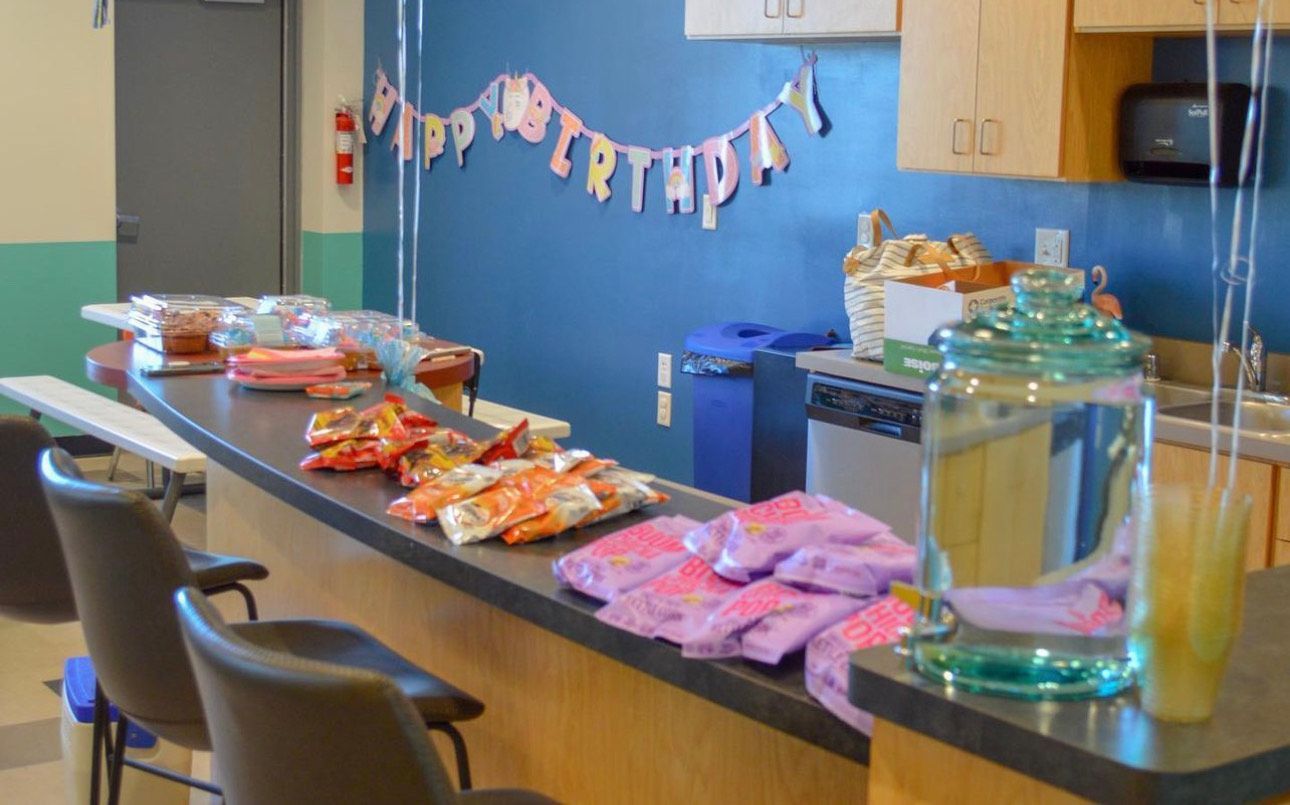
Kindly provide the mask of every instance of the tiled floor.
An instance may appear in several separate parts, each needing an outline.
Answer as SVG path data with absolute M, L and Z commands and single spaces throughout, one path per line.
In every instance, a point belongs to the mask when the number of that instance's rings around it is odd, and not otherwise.
M 60 734 L 62 665 L 68 657 L 87 654 L 79 623 L 51 626 L 31 625 L 0 619 L 0 805 L 60 805 L 69 801 L 64 784 Z M 200 548 L 205 544 L 204 497 L 188 496 L 183 498 L 174 518 L 174 527 L 181 540 Z M 116 481 L 128 484 L 140 483 L 144 474 L 142 462 L 127 455 L 122 461 Z M 106 459 L 83 460 L 83 468 L 91 479 L 102 480 L 106 478 Z M 194 759 L 194 776 L 206 777 L 209 772 L 209 758 L 200 755 Z M 209 797 L 196 791 L 192 803 L 208 803 Z M 140 773 L 129 769 L 126 774 Z

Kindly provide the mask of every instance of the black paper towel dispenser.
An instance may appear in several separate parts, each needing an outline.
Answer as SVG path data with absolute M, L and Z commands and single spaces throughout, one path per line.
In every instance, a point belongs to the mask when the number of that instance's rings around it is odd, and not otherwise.
M 1171 184 L 1206 185 L 1209 177 L 1209 103 L 1207 85 L 1203 83 L 1162 83 L 1131 85 L 1121 98 L 1120 131 L 1120 160 L 1125 177 L 1130 181 Z M 1229 186 L 1237 184 L 1241 149 L 1250 99 L 1250 87 L 1240 84 L 1222 83 L 1218 85 L 1216 117 L 1220 139 L 1219 172 L 1220 184 Z

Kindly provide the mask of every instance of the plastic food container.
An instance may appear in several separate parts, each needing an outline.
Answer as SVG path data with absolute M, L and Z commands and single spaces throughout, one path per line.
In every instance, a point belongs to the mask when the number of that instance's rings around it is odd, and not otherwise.
M 288 337 L 300 345 L 314 348 L 335 347 L 346 355 L 345 368 L 351 370 L 377 367 L 376 348 L 378 344 L 391 339 L 412 339 L 420 334 L 415 324 L 378 311 L 361 310 L 357 311 L 337 311 L 311 316 L 307 325 L 288 327 Z
M 208 349 L 209 336 L 225 315 L 247 310 L 223 297 L 196 295 L 148 294 L 132 297 L 129 321 L 140 343 L 162 352 L 172 354 L 188 354 L 204 352 Z
M 261 297 L 256 314 L 277 314 L 282 320 L 284 329 L 306 327 L 315 316 L 325 315 L 330 312 L 330 302 L 325 298 L 302 294 L 294 295 L 265 295 Z

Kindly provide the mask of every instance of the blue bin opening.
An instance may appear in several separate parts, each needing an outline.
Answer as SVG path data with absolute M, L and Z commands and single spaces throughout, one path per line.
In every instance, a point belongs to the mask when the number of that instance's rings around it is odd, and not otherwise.
M 64 692 L 74 719 L 81 724 L 92 724 L 96 689 L 96 676 L 90 657 L 73 657 L 65 661 L 63 681 Z M 127 747 L 138 749 L 150 749 L 156 746 L 158 739 L 146 730 L 131 722 L 127 730 Z M 109 720 L 114 723 L 118 715 L 118 709 L 109 703 Z

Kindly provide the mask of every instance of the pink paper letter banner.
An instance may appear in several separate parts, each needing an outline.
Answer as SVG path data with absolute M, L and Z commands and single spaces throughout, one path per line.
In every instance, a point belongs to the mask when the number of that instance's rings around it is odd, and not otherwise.
M 476 129 L 475 112 L 482 114 L 495 141 L 512 132 L 536 147 L 547 141 L 548 128 L 558 128 L 548 164 L 556 175 L 567 180 L 572 174 L 575 157 L 574 141 L 586 136 L 590 141 L 585 157 L 586 190 L 602 204 L 612 197 L 611 185 L 620 156 L 631 166 L 631 210 L 643 213 L 647 175 L 656 160 L 660 163 L 666 213 L 693 213 L 696 209 L 695 157 L 701 157 L 707 195 L 715 207 L 731 201 L 740 181 L 740 159 L 734 142 L 748 133 L 750 178 L 755 186 L 762 186 L 766 170 L 786 172 L 790 161 L 786 148 L 768 118 L 783 106 L 789 106 L 799 114 L 809 136 L 822 133 L 825 124 L 816 98 L 815 57 L 812 53 L 771 103 L 752 112 L 740 127 L 706 138 L 699 143 L 655 148 L 629 144 L 585 127 L 582 118 L 558 102 L 536 74 L 497 75 L 471 105 L 456 108 L 447 116 L 417 110 L 403 98 L 382 70 L 378 70 L 366 123 L 373 135 L 380 136 L 396 106 L 401 107 L 390 145 L 405 160 L 412 160 L 417 125 L 421 126 L 423 169 L 429 170 L 434 160 L 446 152 L 450 135 L 459 168 L 465 168 L 466 152 L 474 143 Z

